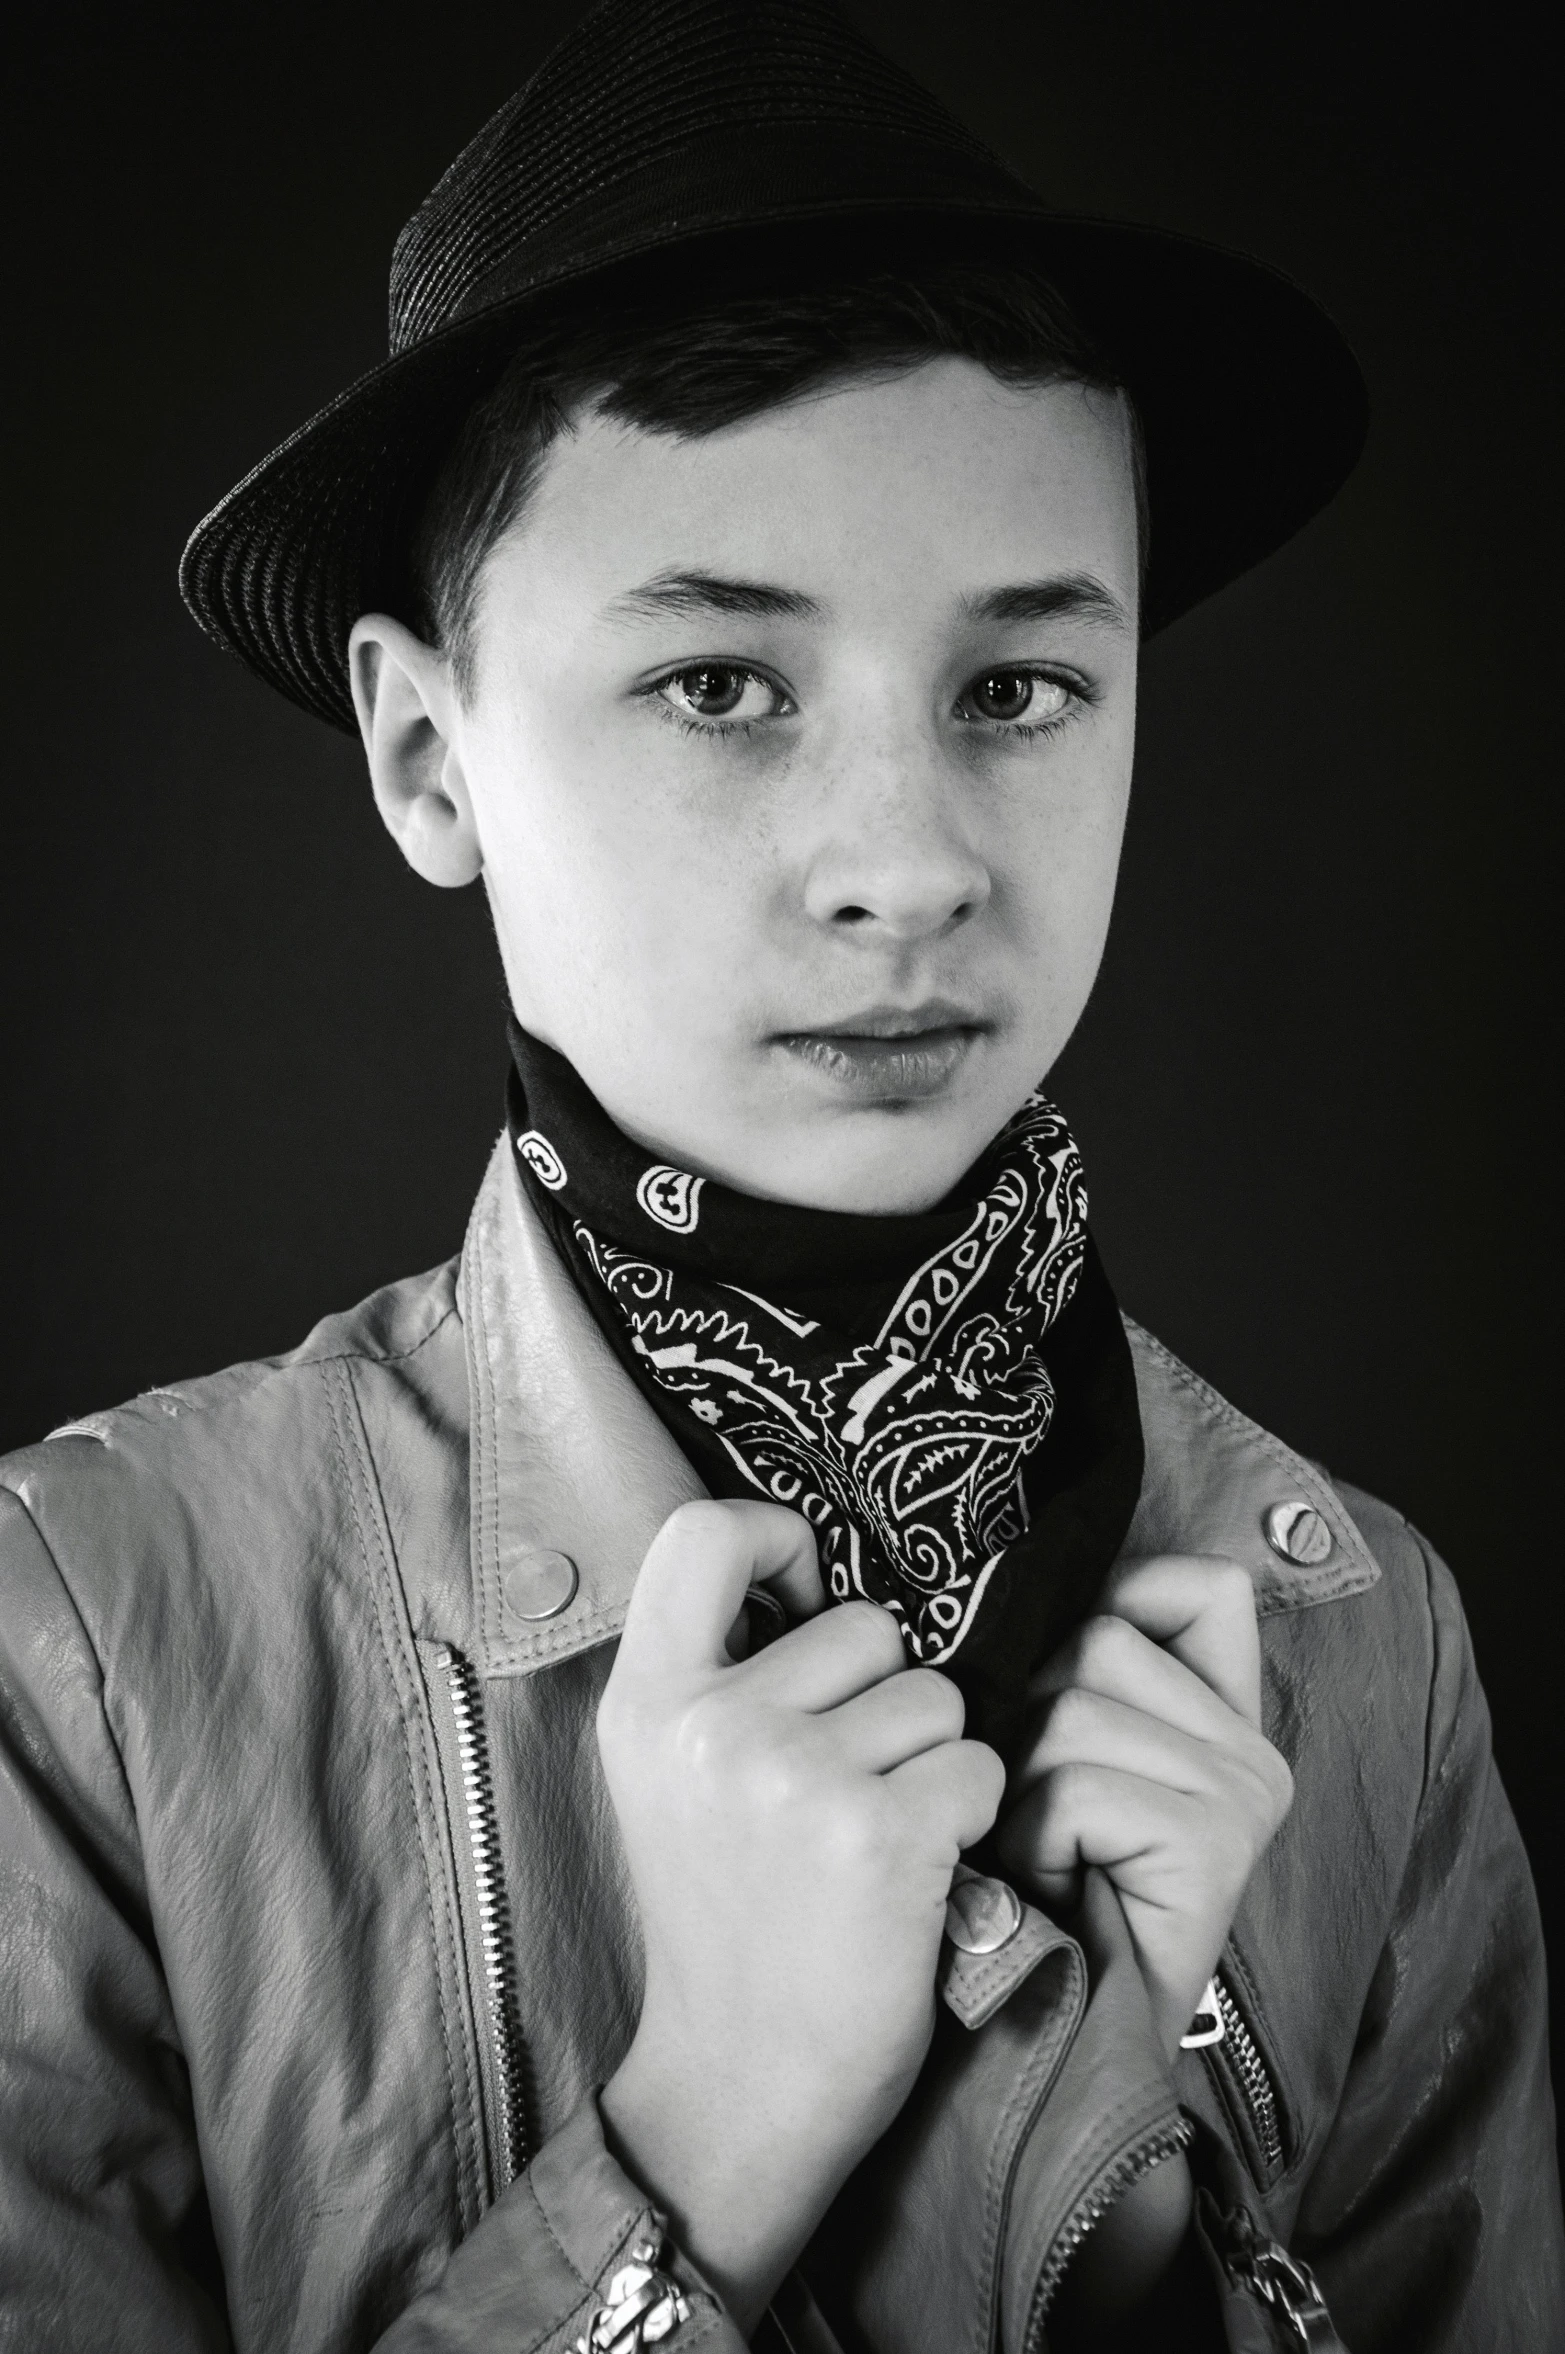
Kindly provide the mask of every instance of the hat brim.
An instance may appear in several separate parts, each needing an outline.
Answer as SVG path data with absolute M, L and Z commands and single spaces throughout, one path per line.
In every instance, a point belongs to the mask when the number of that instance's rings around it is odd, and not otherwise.
M 753 208 L 648 228 L 645 214 L 617 240 L 599 220 L 590 259 L 564 251 L 534 253 L 524 279 L 496 290 L 484 305 L 364 375 L 254 468 L 195 528 L 180 564 L 180 590 L 203 631 L 296 703 L 346 731 L 357 732 L 346 669 L 349 631 L 361 612 L 406 607 L 408 538 L 436 466 L 470 406 L 494 381 L 542 303 L 563 289 L 616 271 L 671 248 L 815 231 L 894 229 L 904 254 L 910 235 L 971 240 L 1029 262 L 1057 286 L 1137 403 L 1146 441 L 1151 533 L 1142 627 L 1156 632 L 1282 545 L 1328 502 L 1355 464 L 1368 426 L 1366 387 L 1346 340 L 1320 307 L 1285 275 L 1244 255 L 1157 230 L 1048 212 L 1039 202 L 929 194 L 910 202 L 846 198 L 840 186 L 826 202 L 804 192 L 759 220 Z

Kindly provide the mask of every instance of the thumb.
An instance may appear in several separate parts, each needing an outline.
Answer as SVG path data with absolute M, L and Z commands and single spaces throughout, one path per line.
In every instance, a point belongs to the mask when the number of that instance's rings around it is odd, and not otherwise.
M 813 1533 L 800 1515 L 775 1504 L 706 1499 L 681 1505 L 663 1525 L 647 1552 L 629 1603 L 620 1657 L 633 1666 L 668 1672 L 731 1665 L 726 1639 L 752 1584 L 775 1591 L 792 1619 L 813 1616 L 825 1606 Z

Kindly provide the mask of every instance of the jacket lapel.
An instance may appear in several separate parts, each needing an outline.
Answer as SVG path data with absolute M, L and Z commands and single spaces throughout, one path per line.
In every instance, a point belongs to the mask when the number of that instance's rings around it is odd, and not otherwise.
M 660 1525 L 679 1504 L 705 1492 L 687 1460 L 614 1357 L 529 1203 L 502 1135 L 480 1191 L 463 1254 L 462 1296 L 471 1396 L 471 1533 L 476 1663 L 485 1677 L 524 1675 L 618 1636 L 640 1561 Z M 1172 1551 L 1226 1556 L 1249 1569 L 1262 1616 L 1341 1599 L 1374 1584 L 1380 1571 L 1333 1488 L 1315 1467 L 1238 1411 L 1127 1317 L 1145 1442 L 1145 1472 L 1126 1554 Z M 554 1617 L 529 1622 L 507 1602 L 507 1574 L 540 1549 L 563 1553 L 575 1564 L 578 1581 L 572 1601 Z M 1269 1515 L 1296 1504 L 1318 1516 L 1317 1559 L 1294 1562 L 1267 1537 Z
M 528 1201 L 502 1134 L 480 1191 L 464 1248 L 461 1287 L 471 1395 L 471 1555 L 474 1591 L 475 1662 L 485 1678 L 525 1675 L 619 1636 L 637 1571 L 655 1533 L 676 1506 L 706 1492 L 687 1460 L 616 1361 Z M 578 1583 L 570 1603 L 553 1617 L 529 1621 L 507 1603 L 507 1576 L 540 1549 L 561 1553 L 575 1565 Z

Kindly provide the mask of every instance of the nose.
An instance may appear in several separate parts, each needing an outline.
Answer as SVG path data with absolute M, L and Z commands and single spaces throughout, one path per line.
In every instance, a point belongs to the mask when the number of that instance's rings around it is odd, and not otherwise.
M 972 781 L 953 777 L 921 746 L 903 744 L 838 767 L 822 790 L 823 821 L 807 873 L 804 898 L 811 920 L 837 931 L 856 931 L 903 943 L 937 936 L 969 921 L 989 902 L 992 878 L 973 833 Z

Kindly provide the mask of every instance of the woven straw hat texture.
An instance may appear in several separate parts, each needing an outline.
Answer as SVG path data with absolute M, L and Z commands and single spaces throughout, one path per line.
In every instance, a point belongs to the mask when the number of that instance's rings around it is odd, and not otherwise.
M 924 243 L 1030 260 L 1057 284 L 1138 400 L 1147 441 L 1152 533 L 1145 624 L 1155 630 L 1280 545 L 1330 497 L 1355 462 L 1366 425 L 1362 380 L 1341 336 L 1307 295 L 1262 264 L 1157 231 L 1057 213 L 922 87 L 864 40 L 827 0 L 601 0 L 464 149 L 398 237 L 390 277 L 389 356 L 271 453 L 195 529 L 180 568 L 185 602 L 208 635 L 305 708 L 352 730 L 345 644 L 357 614 L 406 602 L 408 534 L 435 466 L 466 411 L 517 348 L 542 305 L 567 286 L 609 302 L 627 269 L 755 241 L 851 239 L 856 253 L 915 256 Z

